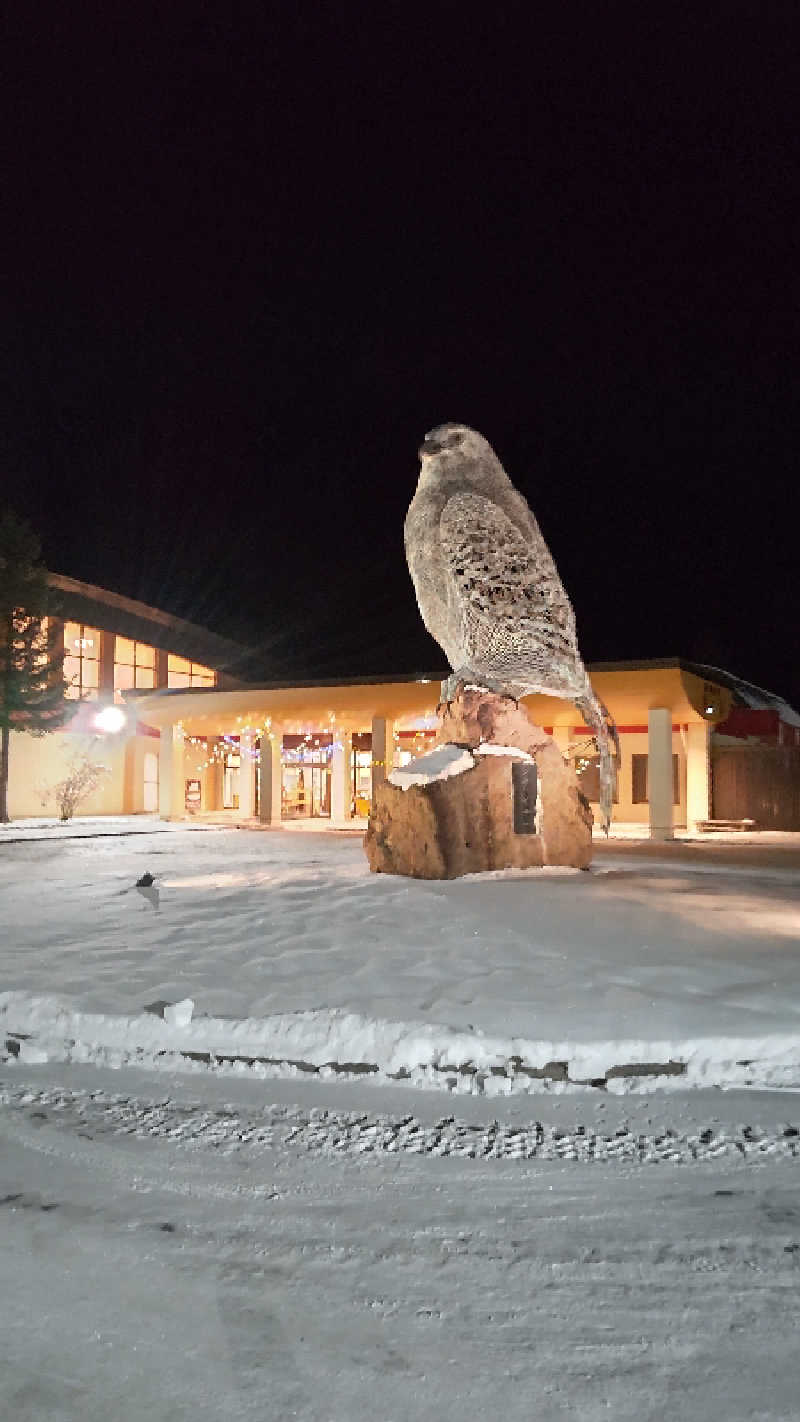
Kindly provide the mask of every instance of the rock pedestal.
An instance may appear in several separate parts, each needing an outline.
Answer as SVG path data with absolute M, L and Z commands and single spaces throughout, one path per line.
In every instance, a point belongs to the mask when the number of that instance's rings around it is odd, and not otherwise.
M 435 749 L 393 774 L 376 788 L 364 844 L 371 870 L 429 879 L 450 879 L 469 873 L 500 869 L 566 865 L 585 868 L 591 860 L 592 813 L 577 784 L 576 775 L 551 737 L 531 722 L 523 707 L 513 699 L 478 689 L 460 687 L 454 700 L 440 707 Z

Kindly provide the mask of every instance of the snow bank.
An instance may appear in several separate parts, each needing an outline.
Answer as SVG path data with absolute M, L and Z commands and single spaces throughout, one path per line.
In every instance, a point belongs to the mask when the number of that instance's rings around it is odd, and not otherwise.
M 769 1035 L 756 1038 L 701 1037 L 683 1040 L 538 1040 L 458 1030 L 439 1024 L 378 1019 L 339 1009 L 319 1009 L 237 1021 L 192 1015 L 189 1001 L 165 1008 L 163 1018 L 149 1011 L 135 1016 L 84 1013 L 55 998 L 8 992 L 0 994 L 0 1028 L 11 1042 L 18 1038 L 21 1061 L 102 1059 L 120 1064 L 135 1058 L 140 1065 L 159 1056 L 185 1054 L 296 1068 L 332 1068 L 351 1074 L 369 1071 L 385 1079 L 403 1077 L 463 1090 L 532 1091 L 553 1083 L 580 1085 L 604 1082 L 613 1090 L 637 1089 L 638 1085 L 800 1087 L 800 1041 L 796 1035 Z

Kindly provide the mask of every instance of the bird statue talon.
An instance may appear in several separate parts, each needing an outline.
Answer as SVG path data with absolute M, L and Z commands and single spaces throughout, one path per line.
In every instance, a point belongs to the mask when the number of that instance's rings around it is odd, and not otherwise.
M 462 669 L 453 673 L 446 679 L 441 682 L 440 697 L 441 704 L 448 704 L 456 699 L 459 689 L 463 689 L 465 685 L 470 684 L 475 680 L 472 675 L 467 669 Z

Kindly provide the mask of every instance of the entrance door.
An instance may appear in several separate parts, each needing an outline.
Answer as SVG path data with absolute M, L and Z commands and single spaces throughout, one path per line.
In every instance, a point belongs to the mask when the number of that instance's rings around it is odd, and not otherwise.
M 223 777 L 223 809 L 239 809 L 239 791 L 240 757 L 238 753 L 231 751 L 226 754 L 224 762 Z
M 282 817 L 288 819 L 319 817 L 329 818 L 331 813 L 331 787 L 330 766 L 333 747 L 331 733 L 320 732 L 301 735 L 286 734 L 283 738 L 282 785 Z
M 330 817 L 330 771 L 327 765 L 306 761 L 302 764 L 284 764 L 282 774 L 283 814 L 286 819 L 309 817 Z

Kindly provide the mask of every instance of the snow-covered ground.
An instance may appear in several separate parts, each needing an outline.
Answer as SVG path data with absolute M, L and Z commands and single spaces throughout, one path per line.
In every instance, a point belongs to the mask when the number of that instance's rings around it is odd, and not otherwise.
M 356 836 L 177 829 L 165 834 L 4 844 L 0 850 L 0 1036 L 14 1051 L 0 1065 L 0 1415 L 21 1422 L 413 1422 L 495 1418 L 534 1422 L 798 1422 L 800 1389 L 800 1122 L 796 1090 L 758 1090 L 759 1081 L 800 1082 L 797 841 L 703 848 L 599 845 L 593 873 L 531 872 L 437 884 L 370 876 Z M 672 1062 L 687 1069 L 675 1077 L 612 1076 L 605 1091 L 568 1084 L 582 1070 Z M 549 1063 L 548 1081 L 525 1074 Z
M 376 1094 L 363 1084 L 270 1082 L 267 1110 L 263 1082 L 156 1078 L 148 1073 L 49 1064 L 0 1072 L 0 1244 L 5 1272 L 0 1304 L 0 1406 L 16 1422 L 247 1422 L 453 1422 L 494 1417 L 516 1422 L 664 1422 L 797 1422 L 800 1391 L 800 1224 L 795 1161 L 727 1153 L 689 1165 L 632 1163 L 624 1153 L 607 1161 L 471 1159 L 341 1148 L 336 1112 L 342 1107 L 368 1116 Z M 577 1125 L 655 1135 L 668 1118 L 697 1140 L 702 1127 L 733 1130 L 745 1110 L 775 1134 L 788 1098 L 700 1091 L 653 1099 L 564 1096 L 545 1102 L 551 1121 L 568 1135 Z M 519 1119 L 531 1100 L 461 1099 L 457 1104 L 467 1123 Z M 282 1121 L 285 1127 L 313 1119 L 317 1130 L 267 1140 L 254 1127 Z M 390 1087 L 379 1095 L 388 1112 L 400 1115 L 409 1093 Z M 443 1099 L 420 1091 L 413 1102 L 426 1121 Z
M 153 815 L 127 815 L 83 816 L 79 815 L 65 822 L 53 817 L 35 817 L 14 819 L 6 823 L 0 823 L 0 847 L 18 841 L 54 840 L 137 834 L 149 834 L 159 832 L 185 831 L 188 826 L 184 823 L 164 821 Z M 192 828 L 206 828 L 205 824 L 199 820 Z
M 254 1070 L 264 1076 L 346 1070 L 484 1094 L 554 1090 L 607 1077 L 611 1090 L 650 1089 L 653 1070 L 663 1086 L 696 1084 L 800 1086 L 800 856 L 790 842 L 769 845 L 635 851 L 622 844 L 599 847 L 592 872 L 539 869 L 435 884 L 370 874 L 357 836 L 175 829 L 167 835 L 5 844 L 0 852 L 2 931 L 0 1022 L 22 1062 L 49 1059 L 174 1066 L 174 1052 L 229 1058 L 228 1070 Z M 152 888 L 134 887 L 145 870 L 156 876 Z M 164 1004 L 187 1003 L 183 1013 L 166 1012 Z

